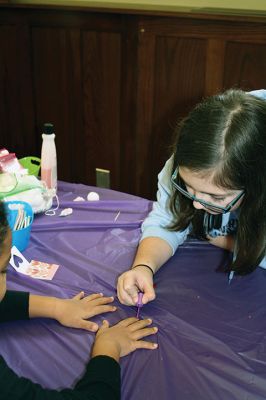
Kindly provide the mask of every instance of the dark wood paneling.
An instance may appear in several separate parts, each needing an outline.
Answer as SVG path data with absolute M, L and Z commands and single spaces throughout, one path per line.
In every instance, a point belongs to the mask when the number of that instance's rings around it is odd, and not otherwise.
M 184 18 L 170 18 L 142 17 L 140 20 L 140 26 L 148 34 L 167 36 L 177 36 L 198 38 L 219 39 L 237 41 L 241 41 L 247 43 L 261 43 L 265 42 L 266 26 L 266 22 L 258 18 L 256 22 L 240 21 L 234 20 L 236 21 L 229 20 L 229 21 L 217 19 L 208 20 L 195 17 L 190 19 Z
M 120 35 L 116 33 L 107 33 L 83 32 L 83 73 L 84 107 L 85 123 L 84 138 L 85 166 L 91 182 L 94 183 L 95 167 L 107 169 L 111 171 L 111 176 L 112 188 L 119 189 L 120 182 L 119 178 L 120 168 L 120 128 L 121 74 L 121 44 Z
M 153 117 L 154 74 L 155 60 L 155 37 L 144 33 L 140 29 L 138 52 L 138 74 L 137 97 L 137 114 L 136 137 L 136 150 L 137 162 L 135 174 L 135 193 L 144 197 L 149 197 L 150 191 L 150 184 L 147 185 L 147 181 L 155 174 L 153 170 L 151 174 L 151 154 L 154 148 L 150 146 L 149 139 L 152 131 Z
M 228 88 L 234 86 L 249 90 L 250 89 L 266 88 L 266 36 L 264 44 L 260 43 L 252 43 L 254 44 L 234 42 L 229 41 L 226 46 L 225 55 L 226 60 L 224 74 L 224 87 Z
M 138 134 L 139 154 L 137 188 L 143 196 L 149 197 L 155 192 L 158 173 L 169 155 L 169 147 L 172 142 L 172 132 L 175 125 L 191 108 L 197 102 L 201 99 L 204 90 L 206 51 L 207 40 L 198 39 L 178 38 L 157 35 L 152 41 L 150 35 L 143 32 L 142 37 L 143 54 L 139 57 L 146 61 L 146 65 L 142 66 L 142 75 L 144 83 L 140 82 L 141 104 L 141 109 L 138 114 L 138 121 L 139 127 Z
M 138 113 L 138 141 L 143 144 L 141 163 L 138 167 L 138 179 L 136 189 L 138 193 L 150 198 L 155 198 L 157 175 L 169 153 L 169 145 L 173 140 L 172 134 L 175 123 L 188 113 L 191 108 L 204 97 L 218 92 L 230 87 L 238 87 L 249 90 L 255 88 L 265 87 L 265 64 L 266 24 L 261 21 L 256 22 L 210 20 L 177 18 L 160 18 L 142 17 L 140 21 L 141 43 L 142 47 L 139 59 L 139 66 L 142 66 L 142 59 L 146 62 L 139 75 L 140 82 L 138 96 L 139 100 L 144 98 L 141 109 Z
M 173 140 L 173 130 L 176 125 L 191 109 L 195 104 L 201 100 L 204 92 L 206 63 L 206 53 L 207 41 L 202 39 L 163 37 L 159 36 L 156 41 L 155 73 L 153 115 L 153 124 L 150 139 L 150 146 L 153 146 L 151 165 L 153 171 L 159 172 L 157 167 L 162 167 L 169 155 L 169 148 Z M 156 181 L 154 176 L 148 181 L 151 182 L 150 191 L 154 188 Z
M 25 147 L 28 149 L 28 154 L 35 153 L 37 142 L 35 135 L 32 134 L 34 130 L 35 118 L 33 105 L 31 71 L 29 41 L 29 33 L 26 26 L 0 25 L 0 32 L 0 121 L 1 147 L 8 147 L 9 150 L 17 153 L 19 157 L 23 155 Z
M 36 116 L 38 131 L 40 134 L 43 122 L 51 122 L 55 124 L 56 141 L 58 156 L 58 174 L 61 179 L 76 179 L 73 175 L 76 171 L 74 166 L 78 162 L 81 172 L 84 164 L 82 155 L 78 160 L 77 155 L 82 148 L 79 144 L 82 139 L 83 125 L 82 127 L 83 113 L 81 90 L 82 83 L 81 79 L 80 54 L 80 35 L 79 31 L 74 29 L 35 27 L 32 30 L 32 46 L 34 78 L 34 89 L 36 112 Z
M 1 145 L 17 153 L 19 157 L 27 155 L 39 155 L 41 147 L 41 125 L 49 120 L 55 124 L 58 153 L 59 178 L 69 181 L 95 184 L 95 167 L 111 169 L 111 188 L 150 198 L 155 198 L 157 175 L 169 153 L 169 145 L 172 141 L 173 125 L 182 117 L 203 97 L 233 86 L 248 90 L 265 87 L 266 75 L 266 22 L 261 19 L 223 17 L 184 16 L 167 17 L 124 14 L 73 10 L 21 8 L 0 8 L 0 113 Z
M 136 17 L 132 16 L 130 19 L 126 18 L 124 22 L 123 39 L 121 49 L 122 58 L 121 63 L 121 77 L 122 81 L 121 88 L 121 103 L 120 124 L 121 128 L 120 143 L 121 152 L 120 153 L 120 190 L 129 193 L 136 193 L 137 171 L 137 166 L 139 162 L 139 156 L 136 150 L 136 145 L 137 141 L 136 137 L 137 117 L 137 95 L 138 69 L 138 21 Z
M 224 71 L 225 55 L 225 41 L 221 39 L 215 39 L 209 38 L 208 43 L 206 58 L 206 62 L 205 85 L 205 96 L 211 95 L 220 91 L 223 86 Z
M 3 23 L 3 15 L 0 9 L 0 48 L 1 52 L 0 79 L 0 91 L 3 100 L 0 107 L 0 120 L 2 127 L 2 145 L 17 153 L 18 157 L 31 154 L 39 156 L 41 148 L 41 134 L 43 122 L 54 122 L 58 155 L 58 175 L 60 179 L 91 184 L 95 184 L 95 167 L 110 169 L 112 188 L 120 190 L 120 152 L 121 56 L 121 31 L 126 27 L 121 22 L 121 17 L 89 14 L 53 11 L 13 10 L 9 14 L 5 11 L 9 26 Z

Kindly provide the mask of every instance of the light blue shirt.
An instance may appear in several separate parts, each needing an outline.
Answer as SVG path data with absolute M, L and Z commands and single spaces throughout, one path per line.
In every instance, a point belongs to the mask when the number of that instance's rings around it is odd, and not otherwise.
M 169 206 L 171 197 L 173 193 L 173 190 L 171 182 L 171 178 L 173 162 L 173 155 L 166 163 L 164 167 L 158 176 L 158 182 L 157 201 L 153 203 L 153 208 L 143 223 L 141 228 L 142 232 L 141 240 L 148 237 L 158 237 L 166 241 L 172 249 L 172 253 L 174 254 L 179 246 L 185 241 L 188 235 L 192 231 L 192 227 L 188 226 L 184 231 L 172 231 L 167 228 L 173 221 L 173 217 Z M 213 229 L 208 233 L 211 236 L 227 235 L 236 231 L 237 227 L 237 212 L 229 212 L 222 215 L 222 223 L 220 229 Z M 249 93 L 255 96 L 266 99 L 266 90 L 256 90 Z M 266 269 L 266 256 L 259 265 L 261 267 Z

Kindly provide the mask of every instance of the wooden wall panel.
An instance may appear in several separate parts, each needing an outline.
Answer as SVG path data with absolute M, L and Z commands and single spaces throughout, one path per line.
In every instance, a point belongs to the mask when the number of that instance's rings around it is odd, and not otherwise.
M 265 43 L 245 43 L 229 41 L 226 46 L 225 55 L 226 60 L 224 74 L 224 88 L 237 87 L 249 90 L 252 89 L 266 88 L 266 36 L 264 32 L 265 38 Z
M 150 117 L 149 124 L 145 123 L 146 129 L 145 133 L 139 129 L 139 134 L 138 138 L 141 157 L 139 158 L 138 169 L 138 184 L 141 191 L 146 197 L 150 197 L 152 192 L 154 198 L 157 179 L 157 175 L 169 155 L 169 147 L 172 143 L 173 133 L 172 135 L 173 128 L 180 119 L 186 115 L 193 105 L 201 99 L 204 91 L 206 51 L 207 40 L 187 38 L 162 36 L 158 35 L 153 42 L 150 38 L 148 38 L 149 46 L 153 43 L 153 48 L 147 52 L 146 57 L 148 64 L 145 75 L 143 69 L 142 71 L 145 82 L 148 87 L 147 102 L 145 109 L 149 109 Z M 139 123 L 143 130 L 144 124 L 138 113 Z M 147 83 L 152 80 L 149 85 Z
M 83 150 L 85 158 L 85 167 L 91 183 L 95 183 L 95 167 L 107 169 L 111 171 L 111 176 L 112 188 L 119 189 L 120 181 L 119 177 L 120 171 L 120 118 L 121 86 L 121 42 L 119 33 L 93 32 L 83 32 L 83 72 L 84 108 L 85 122 Z
M 120 161 L 120 190 L 122 191 L 135 194 L 137 186 L 137 167 L 139 163 L 139 155 L 137 151 L 137 119 L 138 101 L 137 97 L 138 89 L 138 75 L 139 71 L 138 64 L 138 47 L 139 43 L 138 38 L 138 19 L 136 16 L 132 16 L 124 20 L 125 25 L 122 33 L 121 52 L 121 88 L 120 119 L 121 132 L 120 137 L 120 153 L 119 157 Z
M 34 115 L 31 74 L 30 57 L 30 50 L 28 44 L 28 30 L 26 26 L 6 25 L 4 24 L 0 26 L 0 126 L 0 147 L 6 147 L 12 152 L 16 152 L 19 157 L 23 156 L 25 145 L 28 150 L 28 154 L 35 154 L 37 143 L 36 138 L 31 134 L 34 129 L 35 120 Z
M 59 178 L 67 180 L 95 184 L 95 167 L 111 169 L 112 187 L 119 188 L 119 172 L 120 132 L 119 120 L 120 114 L 120 34 L 88 31 L 80 31 L 75 29 L 33 28 L 34 73 L 36 111 L 39 129 L 44 121 L 55 122 L 57 147 L 64 150 L 58 159 Z
M 265 87 L 266 75 L 266 21 L 261 18 L 230 17 L 185 15 L 170 16 L 112 13 L 62 9 L 5 7 L 0 7 L 0 144 L 17 153 L 19 157 L 27 155 L 39 155 L 41 147 L 41 128 L 43 123 L 49 121 L 55 124 L 58 153 L 59 179 L 95 185 L 95 167 L 111 170 L 111 188 L 155 199 L 157 175 L 169 154 L 168 147 L 172 140 L 172 130 L 177 120 L 182 117 L 201 99 L 229 87 L 240 87 L 247 90 Z
M 120 162 L 121 78 L 121 33 L 125 28 L 125 24 L 121 22 L 121 16 L 115 16 L 77 12 L 61 12 L 57 10 L 20 10 L 0 11 L 0 92 L 2 99 L 0 109 L 1 143 L 20 157 L 31 154 L 39 156 L 41 149 L 41 131 L 44 122 L 51 122 L 55 124 L 56 141 L 58 153 L 58 175 L 60 179 L 75 182 L 95 184 L 95 167 L 110 169 L 112 188 L 121 190 L 120 183 L 121 171 Z M 126 101 L 122 108 L 126 109 Z
M 152 141 L 154 148 L 152 159 L 152 169 L 158 172 L 158 167 L 162 167 L 169 154 L 169 146 L 172 145 L 173 137 L 173 130 L 177 123 L 190 111 L 194 104 L 200 101 L 204 92 L 206 63 L 206 53 L 207 41 L 203 39 L 158 37 L 156 43 L 156 59 L 155 63 L 156 67 L 155 80 L 154 107 L 153 111 L 154 115 L 152 132 L 153 136 Z M 155 182 L 149 181 L 154 185 Z
M 55 124 L 56 143 L 58 154 L 58 174 L 61 179 L 66 180 L 78 180 L 83 178 L 82 173 L 84 162 L 84 157 L 79 155 L 83 147 L 80 144 L 83 127 L 83 111 L 81 91 L 82 81 L 81 83 L 80 48 L 80 35 L 78 30 L 61 28 L 37 27 L 33 27 L 32 32 L 33 75 L 34 85 L 34 96 L 36 111 L 36 118 L 39 135 L 41 136 L 42 124 L 45 122 L 51 122 Z M 79 164 L 79 174 L 74 166 Z
M 142 156 L 138 168 L 138 178 L 135 192 L 149 198 L 155 198 L 157 178 L 157 174 L 169 155 L 169 145 L 173 140 L 173 128 L 177 120 L 184 116 L 203 98 L 221 91 L 229 87 L 238 87 L 249 90 L 255 88 L 265 87 L 265 63 L 266 25 L 261 20 L 257 23 L 245 21 L 205 20 L 194 18 L 168 18 L 144 17 L 140 20 L 140 30 L 142 34 L 138 64 L 140 66 L 138 98 L 142 107 L 138 114 L 137 142 Z
M 206 58 L 206 62 L 205 85 L 205 96 L 208 96 L 218 92 L 223 88 L 224 71 L 225 57 L 225 48 L 226 42 L 222 39 L 217 39 L 209 38 L 208 43 Z
M 150 191 L 149 179 L 153 176 L 150 174 L 151 166 L 151 154 L 154 148 L 150 146 L 150 137 L 152 130 L 153 118 L 154 84 L 155 62 L 155 37 L 142 32 L 141 30 L 139 35 L 138 56 L 138 67 L 137 102 L 137 113 L 136 136 L 136 153 L 137 161 L 135 175 L 135 193 L 144 197 L 149 197 Z

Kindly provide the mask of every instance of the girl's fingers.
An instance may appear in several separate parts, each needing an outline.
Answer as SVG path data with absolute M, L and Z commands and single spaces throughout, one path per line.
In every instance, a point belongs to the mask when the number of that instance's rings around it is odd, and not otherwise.
M 92 315 L 90 316 L 94 316 L 99 314 L 108 312 L 112 312 L 116 311 L 117 308 L 114 306 L 103 305 L 95 307 L 93 311 L 92 310 Z
M 117 296 L 121 304 L 127 305 L 130 306 L 135 305 L 135 304 L 132 298 L 128 293 L 124 291 L 120 293 L 118 290 L 117 295 Z
M 90 301 L 94 300 L 98 298 L 102 298 L 103 296 L 103 294 L 101 293 L 96 293 L 89 295 L 83 298 L 85 299 L 83 300 Z
M 129 317 L 131 318 L 127 318 L 119 322 L 117 325 L 124 327 L 127 327 L 139 321 L 138 319 L 134 317 Z
M 121 321 L 116 325 L 119 325 L 121 327 L 128 327 L 130 331 L 130 332 L 134 333 L 152 324 L 152 320 L 150 319 L 140 320 L 135 317 L 130 317 L 132 318 L 128 318 Z
M 147 285 L 145 288 L 144 286 L 142 290 L 144 293 L 143 298 L 142 300 L 143 304 L 147 304 L 149 302 L 155 299 L 156 296 L 153 287 Z
M 138 295 L 139 289 L 136 284 L 136 279 L 135 275 L 132 271 L 128 271 L 121 275 L 118 279 L 117 290 L 119 301 L 123 304 L 129 305 L 133 305 L 136 304 L 137 297 Z
M 138 349 L 148 349 L 153 350 L 157 348 L 158 346 L 158 344 L 156 343 L 154 343 L 146 341 L 139 341 L 141 340 L 137 341 L 135 346 L 137 350 Z
M 101 294 L 96 297 L 90 298 L 89 297 L 93 296 L 93 295 L 86 297 L 85 300 L 93 306 L 101 305 L 113 302 L 114 301 L 114 297 L 103 297 L 103 295 Z M 96 296 L 95 294 L 94 296 Z
M 76 295 L 72 298 L 76 300 L 81 300 L 84 296 L 84 292 L 82 291 L 80 292 Z
M 150 335 L 156 334 L 158 332 L 158 328 L 157 327 L 154 327 L 150 328 L 144 328 L 139 330 L 135 332 L 134 331 L 134 336 L 136 340 L 137 340 L 141 339 Z
M 110 303 L 114 301 L 114 297 L 112 296 L 110 297 L 103 297 L 95 300 L 95 303 L 97 303 L 97 305 L 102 305 L 108 303 Z
M 99 331 L 102 331 L 108 328 L 109 328 L 109 322 L 107 320 L 103 320 L 102 323 L 101 327 L 100 325 Z
M 129 285 L 125 285 L 125 293 L 129 296 L 131 300 L 131 304 L 136 305 L 138 298 L 139 289 L 135 284 L 133 285 L 127 284 Z
M 97 324 L 90 321 L 84 320 L 80 320 L 79 325 L 75 327 L 78 328 L 82 329 L 92 332 L 96 332 L 98 329 L 99 328 Z
M 141 320 L 137 319 L 133 325 L 132 323 L 131 330 L 133 332 L 134 332 L 140 329 L 142 329 L 152 324 L 152 320 L 150 319 L 145 319 Z

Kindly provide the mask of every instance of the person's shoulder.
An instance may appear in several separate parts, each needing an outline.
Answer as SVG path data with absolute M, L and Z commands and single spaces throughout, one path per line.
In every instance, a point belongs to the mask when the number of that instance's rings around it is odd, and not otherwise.
M 266 89 L 258 89 L 260 90 L 255 90 L 247 92 L 247 93 L 259 98 L 262 99 L 266 100 Z
M 174 159 L 174 155 L 172 155 L 165 163 L 164 167 L 162 169 L 159 174 L 159 177 L 167 176 L 167 177 L 171 176 L 173 167 Z

